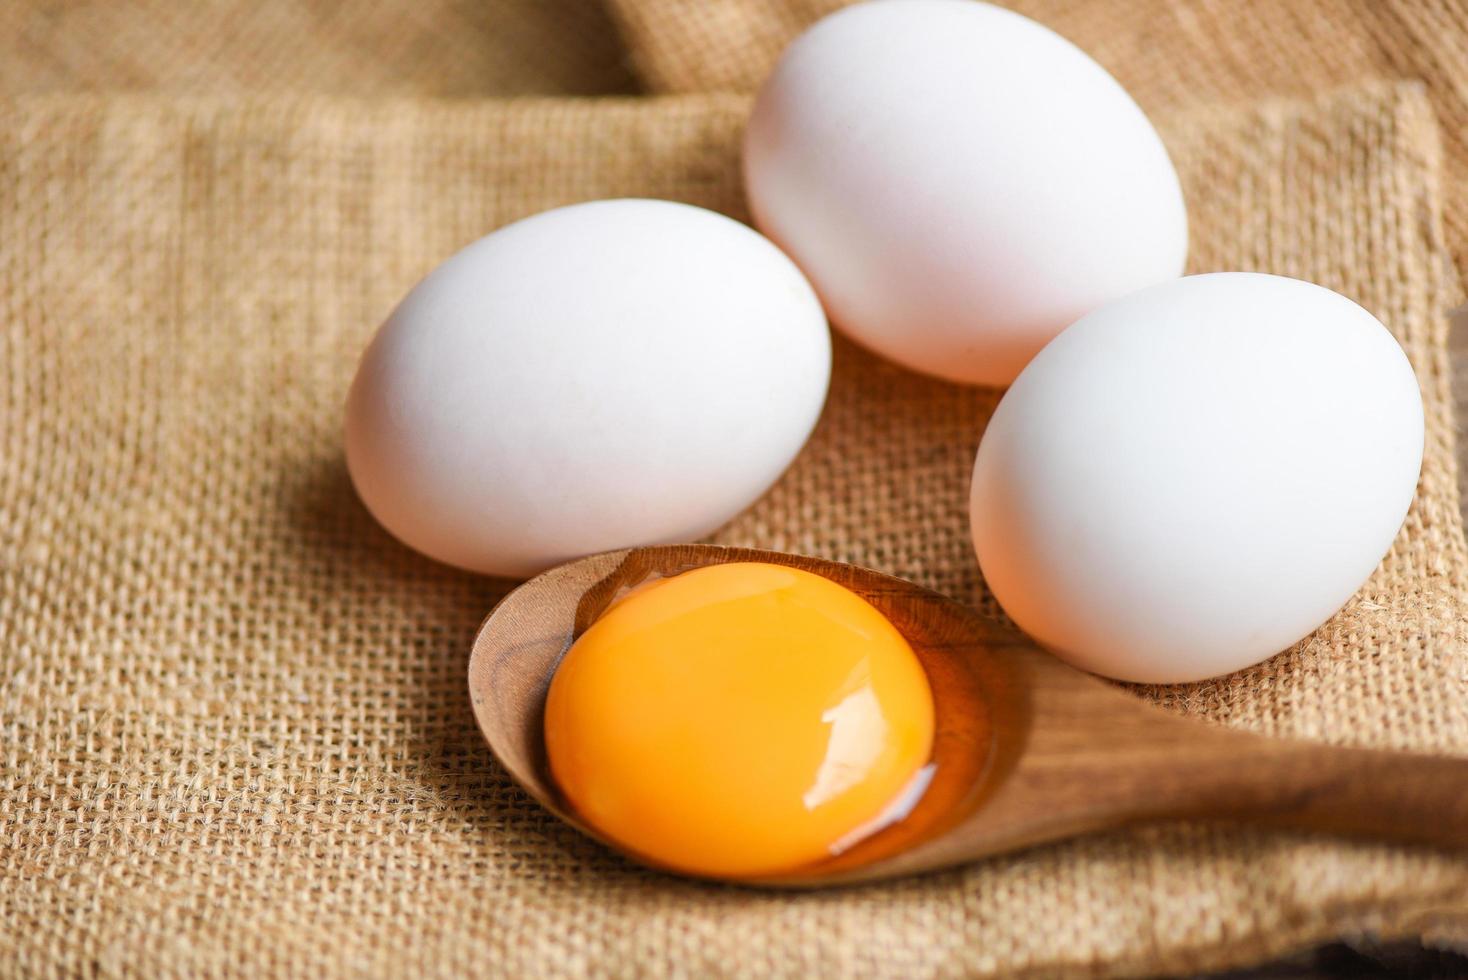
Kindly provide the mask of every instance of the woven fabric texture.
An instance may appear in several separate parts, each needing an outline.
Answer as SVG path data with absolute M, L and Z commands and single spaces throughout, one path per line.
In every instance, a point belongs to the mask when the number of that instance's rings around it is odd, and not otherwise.
M 1307 97 L 1330 88 L 1375 77 L 1423 80 L 1443 127 L 1445 179 L 1443 203 L 1448 240 L 1463 273 L 1468 276 L 1468 5 L 1458 0 L 1114 0 L 996 0 L 1055 29 L 1080 46 L 1115 75 L 1149 113 L 1271 96 Z M 763 80 L 786 43 L 810 23 L 852 0 L 610 0 L 644 80 L 653 91 L 680 92 L 753 89 Z
M 0 95 L 62 91 L 154 91 L 193 95 L 208 93 L 254 96 L 270 93 L 326 93 L 355 96 L 400 94 L 478 96 L 542 93 L 593 94 L 631 89 L 634 83 L 622 43 L 601 0 L 5 0 L 0 5 Z
M 742 215 L 737 159 L 743 97 L 456 104 L 309 99 L 219 103 L 53 95 L 0 102 L 0 859 L 0 974 L 543 975 L 1104 975 L 1230 966 L 1366 927 L 1386 936 L 1455 931 L 1468 921 L 1468 864 L 1430 851 L 1199 826 L 1164 826 L 1058 846 L 891 884 L 802 896 L 707 886 L 639 870 L 554 822 L 509 783 L 481 742 L 469 711 L 464 669 L 474 627 L 507 585 L 442 568 L 394 543 L 356 501 L 341 459 L 342 402 L 359 350 L 402 293 L 437 261 L 494 226 L 546 207 L 599 196 L 659 195 Z M 1347 608 L 1305 643 L 1257 668 L 1213 683 L 1138 693 L 1230 725 L 1349 743 L 1468 751 L 1468 645 L 1464 633 L 1466 555 L 1456 501 L 1442 311 L 1451 284 L 1437 205 L 1438 152 L 1430 107 L 1419 88 L 1378 86 L 1317 101 L 1191 112 L 1162 120 L 1192 203 L 1196 267 L 1261 269 L 1315 279 L 1359 299 L 1400 337 L 1422 380 L 1429 430 L 1422 484 L 1405 529 L 1377 574 Z M 969 463 L 996 394 L 919 378 L 839 342 L 831 404 L 810 445 L 779 485 L 717 540 L 820 554 L 892 571 L 990 608 L 966 540 L 964 502 Z

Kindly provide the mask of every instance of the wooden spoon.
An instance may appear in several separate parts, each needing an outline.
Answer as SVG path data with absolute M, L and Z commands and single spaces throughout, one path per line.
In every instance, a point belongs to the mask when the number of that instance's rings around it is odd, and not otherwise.
M 491 749 L 513 778 L 553 814 L 613 847 L 571 811 L 549 776 L 543 738 L 544 702 L 551 677 L 567 647 L 616 597 L 647 580 L 717 563 L 753 560 L 791 566 L 823 575 L 867 598 L 903 632 L 931 677 L 936 709 L 935 777 L 907 817 L 828 860 L 759 884 L 809 887 L 884 878 L 934 869 L 1046 842 L 1152 820 L 1178 818 L 1223 819 L 1445 846 L 1468 846 L 1468 759 L 1336 747 L 1235 731 L 1169 713 L 1056 659 L 1017 633 L 942 595 L 903 580 L 847 564 L 780 553 L 703 545 L 637 548 L 598 555 L 552 569 L 511 592 L 488 616 L 476 637 L 468 673 L 473 710 Z

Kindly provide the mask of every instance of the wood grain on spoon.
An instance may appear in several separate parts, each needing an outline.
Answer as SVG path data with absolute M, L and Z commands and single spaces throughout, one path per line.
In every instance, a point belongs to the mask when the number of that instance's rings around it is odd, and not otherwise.
M 903 632 L 931 677 L 936 719 L 933 780 L 910 815 L 837 856 L 796 873 L 758 882 L 803 887 L 877 879 L 944 867 L 1019 848 L 1145 821 L 1172 818 L 1223 819 L 1445 846 L 1468 846 L 1468 759 L 1336 747 L 1235 731 L 1169 713 L 1049 656 L 1026 638 L 931 590 L 857 566 L 773 552 L 699 544 L 634 549 L 598 555 L 552 569 L 515 590 L 492 611 L 476 636 L 468 682 L 476 718 L 495 756 L 528 792 L 560 818 L 613 847 L 566 806 L 549 775 L 543 740 L 544 701 L 550 680 L 567 646 L 617 598 L 641 582 L 720 562 L 755 561 L 793 566 L 825 576 L 865 597 Z

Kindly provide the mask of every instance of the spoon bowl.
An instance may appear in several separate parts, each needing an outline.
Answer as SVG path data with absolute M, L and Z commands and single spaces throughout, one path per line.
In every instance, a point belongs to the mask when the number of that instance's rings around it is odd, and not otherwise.
M 470 661 L 469 688 L 476 719 L 494 755 L 517 782 L 553 814 L 595 839 L 624 852 L 582 821 L 561 796 L 550 774 L 543 734 L 545 700 L 551 679 L 566 649 L 618 598 L 643 582 L 722 562 L 762 562 L 790 566 L 824 576 L 866 598 L 903 633 L 929 676 L 935 711 L 932 780 L 905 817 L 825 860 L 781 876 L 738 879 L 746 883 L 805 888 L 880 879 L 941 868 L 1038 844 L 1142 822 L 1170 818 L 1229 819 L 1443 845 L 1468 846 L 1468 759 L 1336 747 L 1230 730 L 1170 713 L 1050 656 L 1022 635 L 947 597 L 904 580 L 848 564 L 776 552 L 705 545 L 672 545 L 608 552 L 558 566 L 516 588 L 495 607 L 478 631 Z M 657 868 L 647 855 L 629 854 Z

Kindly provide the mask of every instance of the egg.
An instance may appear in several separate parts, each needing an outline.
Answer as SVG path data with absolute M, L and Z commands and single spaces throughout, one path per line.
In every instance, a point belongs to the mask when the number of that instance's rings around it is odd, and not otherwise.
M 348 396 L 345 445 L 351 478 L 369 511 L 400 541 L 442 562 L 487 574 L 522 577 L 574 557 L 627 546 L 694 540 L 708 534 L 757 499 L 794 459 L 817 421 L 829 383 L 831 350 L 824 314 L 809 284 L 786 256 L 751 228 L 713 212 L 673 202 L 629 199 L 577 204 L 541 213 L 495 231 L 447 260 L 416 285 L 380 328 L 363 356 Z
M 1126 681 L 1165 683 L 1201 680 L 1253 665 L 1305 638 L 1336 612 L 1371 575 L 1399 531 L 1414 495 L 1424 446 L 1424 415 L 1418 383 L 1403 351 L 1380 321 L 1354 302 L 1323 287 L 1279 276 L 1233 272 L 1188 277 L 1140 291 L 1083 317 L 1039 353 L 1004 396 L 981 439 L 973 474 L 971 504 L 973 541 L 984 579 L 1004 610 L 1024 631 L 1066 661 L 1091 672 Z
M 1077 47 L 1038 23 L 997 7 L 969 0 L 882 0 L 847 7 L 816 23 L 789 46 L 757 98 L 744 143 L 745 182 L 757 225 L 792 256 L 814 284 L 834 325 L 865 346 L 909 368 L 959 382 L 1006 385 L 1047 341 L 1078 317 L 1111 300 L 1183 273 L 1187 246 L 1186 214 L 1178 178 L 1158 134 L 1119 83 Z
M 864 598 L 819 575 L 780 565 L 740 561 L 700 568 L 644 586 L 614 605 L 575 641 L 554 674 L 547 697 L 544 730 L 551 774 L 576 813 L 606 838 L 660 866 L 699 875 L 749 877 L 791 871 L 827 857 L 889 822 L 893 805 L 921 789 L 934 738 L 934 702 L 924 669 L 901 632 Z

